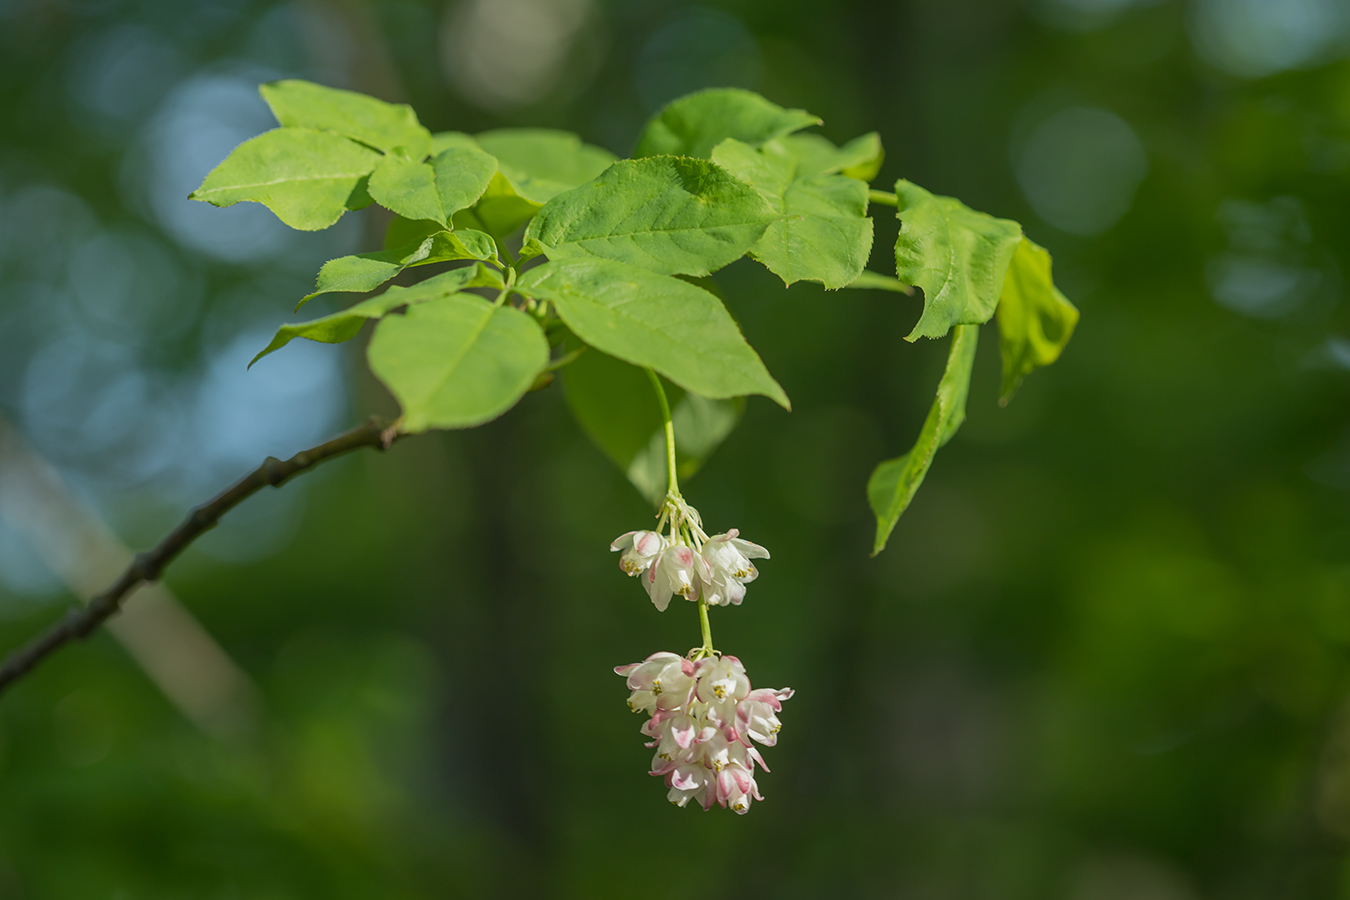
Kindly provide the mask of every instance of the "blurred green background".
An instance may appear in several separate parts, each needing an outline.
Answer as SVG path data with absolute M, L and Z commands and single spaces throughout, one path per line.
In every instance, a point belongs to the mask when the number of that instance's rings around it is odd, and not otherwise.
M 606 549 L 611 537 L 649 522 L 646 504 L 573 425 L 556 385 L 476 431 L 427 436 L 341 461 L 239 509 L 168 572 L 167 584 L 238 666 L 225 718 L 184 714 L 108 632 L 63 652 L 0 700 L 0 898 L 109 898 L 752 897 L 1157 899 L 1350 897 L 1350 313 L 1340 305 L 1350 218 L 1350 8 L 1343 0 L 837 0 L 452 0 L 0 0 L 0 411 L 75 499 L 133 548 L 153 543 L 183 512 L 270 454 L 287 455 L 392 404 L 352 346 L 302 344 L 244 370 L 326 259 L 379 243 L 373 209 L 318 234 L 291 234 L 260 206 L 214 209 L 183 198 L 236 143 L 271 126 L 255 84 L 294 75 L 412 103 L 433 131 L 527 124 L 568 128 L 623 155 L 648 115 L 669 99 L 702 86 L 741 85 L 821 115 L 836 142 L 877 128 L 889 152 L 878 187 L 903 177 L 1023 224 L 1055 256 L 1057 278 L 1084 318 L 1064 357 L 1000 410 L 995 332 L 984 334 L 966 426 L 942 453 L 884 555 L 869 560 L 868 472 L 913 442 L 941 370 L 946 343 L 905 344 L 918 299 L 782 285 L 749 261 L 717 274 L 731 310 L 795 403 L 791 415 L 760 399 L 686 492 L 715 529 L 735 526 L 774 552 L 742 608 L 713 614 L 718 647 L 743 658 L 756 685 L 797 688 L 761 786 L 768 799 L 744 817 L 667 806 L 613 666 L 698 642 L 692 606 L 658 615 Z M 73 603 L 52 542 L 33 474 L 0 471 L 0 645 L 20 644 Z M 873 268 L 886 270 L 897 223 L 879 207 Z

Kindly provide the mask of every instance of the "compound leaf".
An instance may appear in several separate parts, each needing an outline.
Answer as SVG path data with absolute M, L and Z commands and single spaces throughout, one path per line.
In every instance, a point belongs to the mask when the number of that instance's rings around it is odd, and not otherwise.
M 590 347 L 563 371 L 564 391 L 569 408 L 584 433 L 624 472 L 634 486 L 654 505 L 665 496 L 667 475 L 664 429 L 650 381 L 642 370 Z M 672 409 L 672 418 L 675 425 L 678 475 L 683 479 L 691 478 L 739 422 L 745 406 L 743 398 L 712 400 L 686 391 L 669 382 L 664 386 Z
M 869 501 L 877 520 L 873 557 L 884 548 L 899 518 L 908 506 L 923 480 L 937 451 L 951 439 L 965 419 L 965 407 L 978 338 L 978 325 L 956 325 L 953 330 L 947 365 L 937 391 L 937 395 L 913 448 L 901 457 L 883 462 L 874 470 L 867 487 Z
M 473 204 L 482 196 L 497 170 L 496 159 L 473 146 L 448 147 L 426 162 L 417 162 L 394 156 L 387 156 L 370 176 L 368 190 L 375 201 L 405 218 L 415 220 L 430 220 L 449 226 L 454 213 Z
M 444 273 L 407 288 L 395 286 L 380 294 L 362 301 L 345 310 L 307 322 L 283 325 L 266 348 L 257 355 L 250 364 L 283 347 L 297 337 L 325 343 L 341 343 L 355 337 L 366 320 L 380 318 L 397 308 L 430 301 L 454 294 L 471 287 L 492 287 L 500 289 L 503 285 L 499 274 L 480 263 Z
M 403 316 L 390 316 L 380 321 L 366 353 L 371 370 L 390 390 L 402 406 L 401 431 L 414 434 L 432 428 L 464 428 L 481 424 L 499 416 L 516 403 L 548 364 L 549 344 L 535 319 L 509 305 L 497 306 L 475 295 L 456 294 L 412 307 Z
M 635 365 L 651 368 L 687 390 L 715 400 L 761 393 L 790 409 L 788 398 L 745 339 L 719 299 L 693 284 L 620 262 L 593 258 L 575 258 L 552 261 L 526 272 L 515 288 L 525 295 L 552 301 L 561 319 L 578 338 L 601 351 Z
M 314 291 L 300 300 L 297 309 L 319 294 L 334 292 L 364 292 L 372 290 L 391 279 L 408 267 L 463 259 L 496 260 L 496 246 L 491 237 L 481 232 L 470 230 L 451 232 L 439 230 L 427 235 L 417 242 L 395 249 L 341 257 L 325 263 L 318 275 Z
M 387 153 L 397 153 L 420 161 L 431 149 L 431 135 L 419 122 L 411 107 L 404 104 L 391 104 L 360 93 L 326 87 L 308 81 L 291 79 L 261 85 L 260 92 L 281 125 L 330 131 L 364 143 Z
M 597 177 L 615 161 L 616 157 L 607 150 L 583 143 L 578 136 L 569 132 L 549 129 L 513 128 L 494 130 L 478 134 L 475 139 L 482 149 L 496 158 L 500 169 L 521 197 L 542 204 L 563 192 L 579 186 Z
M 719 143 L 713 150 L 713 161 L 758 190 L 781 217 L 770 224 L 750 253 L 789 285 L 800 280 L 820 281 L 828 290 L 844 287 L 855 281 L 863 271 L 871 251 L 874 223 L 867 217 L 868 189 L 864 182 L 837 174 L 809 174 L 802 177 L 799 161 L 774 141 L 759 150 L 733 138 Z
M 940 337 L 956 324 L 978 324 L 988 321 L 994 314 L 1010 262 L 1022 236 L 1020 224 L 974 211 L 952 197 L 937 196 L 903 179 L 896 184 L 897 214 L 902 223 L 896 246 L 897 278 L 924 290 L 924 311 L 907 340 L 913 341 L 920 337 Z
M 821 119 L 803 110 L 783 108 L 750 91 L 732 88 L 718 88 L 693 93 L 671 102 L 645 126 L 634 155 L 640 157 L 663 155 L 708 157 L 715 145 L 727 138 L 734 138 L 757 147 L 768 141 L 808 127 L 821 124 Z
M 1005 280 L 996 313 L 999 330 L 1003 371 L 999 402 L 1005 404 L 1010 400 L 1023 378 L 1036 368 L 1049 365 L 1056 360 L 1072 335 L 1079 317 L 1078 310 L 1053 284 L 1051 257 L 1047 251 L 1024 237 L 1014 255 Z
M 525 233 L 527 252 L 546 252 L 550 258 L 601 257 L 634 264 L 662 274 L 706 275 L 740 257 L 759 239 L 777 214 L 757 191 L 708 160 L 662 157 L 616 162 L 597 179 L 553 198 L 538 212 Z
M 200 187 L 189 196 L 223 208 L 245 200 L 267 205 L 286 225 L 301 230 L 318 230 L 332 226 L 347 208 L 357 208 L 364 193 L 363 181 L 382 159 L 378 153 L 348 139 L 330 132 L 298 128 L 277 128 L 244 142 L 208 174 Z

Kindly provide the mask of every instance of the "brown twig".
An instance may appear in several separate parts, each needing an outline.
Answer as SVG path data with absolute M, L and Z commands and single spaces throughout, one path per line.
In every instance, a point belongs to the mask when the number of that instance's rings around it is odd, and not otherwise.
M 83 607 L 71 610 L 56 624 L 25 646 L 13 652 L 0 663 L 0 692 L 32 669 L 45 658 L 74 639 L 83 639 L 117 612 L 126 596 L 141 584 L 157 581 L 166 566 L 199 536 L 216 525 L 224 514 L 265 486 L 279 487 L 292 477 L 350 450 L 366 447 L 385 450 L 399 435 L 377 420 L 372 419 L 328 442 L 304 451 L 285 461 L 269 457 L 254 471 L 207 503 L 194 509 L 181 524 L 152 549 L 138 555 L 114 584 Z

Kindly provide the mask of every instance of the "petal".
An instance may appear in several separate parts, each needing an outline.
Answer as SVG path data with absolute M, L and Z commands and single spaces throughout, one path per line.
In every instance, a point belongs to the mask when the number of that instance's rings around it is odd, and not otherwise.
M 732 546 L 748 559 L 769 559 L 770 555 L 766 548 L 748 541 L 733 538 L 731 541 Z
M 634 531 L 630 531 L 616 538 L 611 544 L 611 551 L 614 552 L 625 550 L 633 546 L 634 542 L 634 536 L 640 534 L 640 532 Z

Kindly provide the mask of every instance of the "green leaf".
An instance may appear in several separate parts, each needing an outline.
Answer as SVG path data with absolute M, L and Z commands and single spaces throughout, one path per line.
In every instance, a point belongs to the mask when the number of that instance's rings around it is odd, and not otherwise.
M 578 258 L 552 261 L 526 272 L 515 288 L 524 295 L 552 301 L 561 319 L 580 340 L 610 355 L 638 366 L 651 368 L 688 390 L 714 400 L 759 393 L 790 409 L 788 398 L 742 335 L 721 301 L 706 291 L 680 279 L 655 274 L 644 269 L 611 260 Z
M 890 276 L 867 270 L 865 270 L 852 282 L 845 287 L 856 289 L 870 289 L 901 293 L 912 295 L 914 291 L 913 287 Z
M 363 181 L 381 160 L 380 154 L 343 137 L 328 132 L 299 128 L 278 128 L 242 143 L 210 173 L 191 197 L 223 208 L 245 200 L 267 205 L 286 225 L 301 230 L 317 230 L 329 227 L 364 194 Z
M 454 223 L 456 228 L 465 227 L 479 229 L 499 239 L 505 238 L 536 214 L 544 204 L 523 197 L 517 193 L 510 181 L 499 171 L 492 179 L 482 196 L 472 208 L 455 214 Z
M 610 458 L 644 496 L 655 505 L 665 496 L 667 480 L 664 429 L 649 378 L 642 370 L 591 348 L 566 367 L 563 373 L 564 392 L 571 412 L 583 431 Z M 745 406 L 743 398 L 713 400 L 687 392 L 672 383 L 665 384 L 676 432 L 677 466 L 680 479 L 690 479 L 739 422 Z
M 705 90 L 682 97 L 669 104 L 646 125 L 634 155 L 638 157 L 662 155 L 708 157 L 715 145 L 728 138 L 734 138 L 757 147 L 765 142 L 820 123 L 820 119 L 800 109 L 785 109 L 750 91 L 731 88 Z
M 837 289 L 853 283 L 861 274 L 871 253 L 874 223 L 867 217 L 868 189 L 864 182 L 836 174 L 812 174 L 802 177 L 798 160 L 773 143 L 760 150 L 735 139 L 726 139 L 713 149 L 712 160 L 740 179 L 755 187 L 782 217 L 770 224 L 760 239 L 751 249 L 751 254 L 789 285 L 800 280 L 820 281 L 828 289 Z
M 578 136 L 569 132 L 547 129 L 514 128 L 494 130 L 478 134 L 476 140 L 482 149 L 496 158 L 501 171 L 514 187 L 520 197 L 543 204 L 562 192 L 579 186 L 597 177 L 617 159 L 613 154 L 601 148 L 583 143 Z
M 370 176 L 368 191 L 377 202 L 407 219 L 435 221 L 448 226 L 454 213 L 475 203 L 483 194 L 497 170 L 496 159 L 477 148 L 465 146 L 445 149 L 428 162 L 415 162 L 395 156 L 386 157 Z
M 447 132 L 439 132 L 432 135 L 431 155 L 435 156 L 447 149 L 456 148 L 474 148 L 481 149 L 475 139 L 467 133 L 449 131 Z
M 300 300 L 297 309 L 319 294 L 334 292 L 364 292 L 372 290 L 391 279 L 408 267 L 465 259 L 497 261 L 496 246 L 491 237 L 481 232 L 469 230 L 454 232 L 438 230 L 423 238 L 419 242 L 396 249 L 341 257 L 327 262 L 319 272 L 314 291 Z
M 953 329 L 948 361 L 933 404 L 914 447 L 904 456 L 878 464 L 868 483 L 868 498 L 877 520 L 873 557 L 884 548 L 899 518 L 908 506 L 923 480 L 937 451 L 951 439 L 965 419 L 965 406 L 978 338 L 978 325 L 958 325 Z
M 380 318 L 397 308 L 439 299 L 472 287 L 489 287 L 501 289 L 504 283 L 496 272 L 480 263 L 441 274 L 411 287 L 392 287 L 379 295 L 364 300 L 343 311 L 306 322 L 283 325 L 266 348 L 255 357 L 250 366 L 263 357 L 283 347 L 297 337 L 325 343 L 340 343 L 354 338 L 366 320 Z
M 432 428 L 464 428 L 481 424 L 499 416 L 515 404 L 548 364 L 549 346 L 542 330 L 532 317 L 508 305 L 496 306 L 484 299 L 463 293 L 408 308 L 407 314 L 382 319 L 366 351 L 371 370 L 390 390 L 403 408 L 401 431 L 414 434 Z
M 1022 237 L 1020 224 L 971 210 L 955 198 L 936 196 L 903 179 L 896 184 L 897 214 L 903 224 L 896 244 L 897 278 L 924 290 L 924 311 L 907 340 L 945 335 L 950 327 L 957 324 L 978 324 L 988 321 L 994 314 L 1011 259 Z
M 1024 237 L 1014 254 L 1002 291 L 997 311 L 1003 369 L 999 403 L 1005 404 L 1010 400 L 1023 378 L 1038 367 L 1048 366 L 1056 360 L 1071 337 L 1079 317 L 1078 309 L 1053 285 L 1051 257 L 1047 251 Z
M 426 156 L 431 147 L 431 135 L 420 125 L 412 108 L 404 104 L 392 104 L 355 92 L 330 88 L 302 80 L 284 80 L 261 85 L 260 92 L 281 125 L 330 131 L 353 139 L 388 153 L 397 153 L 418 160 Z
M 879 135 L 873 132 L 853 139 L 841 147 L 837 147 L 825 137 L 815 133 L 808 133 L 789 135 L 779 139 L 784 149 L 798 161 L 799 178 L 817 174 L 832 174 L 837 173 L 869 183 L 876 176 L 884 159 L 884 153 Z
M 592 256 L 628 262 L 662 274 L 706 275 L 740 257 L 758 240 L 775 217 L 774 211 L 758 192 L 708 160 L 667 157 L 618 161 L 595 180 L 555 197 L 538 212 L 524 235 L 530 252 L 545 252 L 553 259 Z

